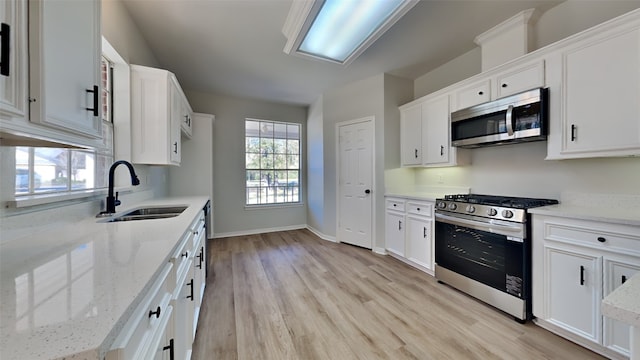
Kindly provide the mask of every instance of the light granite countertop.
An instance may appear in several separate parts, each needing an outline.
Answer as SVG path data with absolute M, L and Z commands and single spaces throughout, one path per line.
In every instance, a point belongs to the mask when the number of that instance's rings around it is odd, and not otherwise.
M 146 205 L 187 205 L 187 209 L 175 218 L 109 223 L 99 222 L 92 214 L 72 225 L 43 229 L 0 246 L 0 358 L 4 360 L 15 359 L 102 359 L 142 296 L 185 232 L 207 202 L 207 196 L 155 199 L 133 204 L 120 212 Z
M 536 214 L 561 217 L 603 222 L 626 225 L 640 226 L 640 209 L 632 208 L 601 207 L 566 204 L 560 204 L 528 209 L 528 213 Z
M 640 272 L 632 277 L 603 299 L 602 304 L 602 312 L 604 316 L 620 321 L 638 328 L 640 328 Z

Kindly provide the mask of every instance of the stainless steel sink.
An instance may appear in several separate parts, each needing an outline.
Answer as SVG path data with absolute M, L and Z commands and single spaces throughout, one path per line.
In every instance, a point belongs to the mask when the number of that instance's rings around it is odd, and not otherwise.
M 175 217 L 181 214 L 188 206 L 160 206 L 158 207 L 147 207 L 135 209 L 118 216 L 102 220 L 101 222 L 110 222 L 133 221 L 140 220 L 163 219 Z

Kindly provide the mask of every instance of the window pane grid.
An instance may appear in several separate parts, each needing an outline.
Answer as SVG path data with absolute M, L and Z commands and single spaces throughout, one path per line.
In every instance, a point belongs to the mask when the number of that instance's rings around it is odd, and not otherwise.
M 299 176 L 300 172 L 300 125 L 287 123 L 246 119 L 245 124 L 245 160 L 246 182 L 246 205 L 278 204 L 287 203 L 296 203 L 300 202 Z

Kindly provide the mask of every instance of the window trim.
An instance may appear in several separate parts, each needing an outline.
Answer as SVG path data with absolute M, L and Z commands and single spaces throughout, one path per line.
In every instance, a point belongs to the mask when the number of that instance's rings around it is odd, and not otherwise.
M 302 123 L 290 121 L 279 121 L 247 117 L 245 117 L 243 126 L 244 154 L 243 176 L 244 180 L 244 208 L 247 210 L 251 210 L 277 208 L 286 208 L 304 206 L 303 178 L 304 174 L 304 163 L 303 144 L 304 124 Z M 248 204 L 247 201 L 247 191 L 246 178 L 247 174 L 246 159 L 246 125 L 247 121 L 269 122 L 274 124 L 297 125 L 299 128 L 298 162 L 298 169 L 293 171 L 298 171 L 298 201 L 294 202 L 287 202 Z M 262 167 L 259 171 L 263 171 Z M 286 169 L 280 171 L 288 171 Z

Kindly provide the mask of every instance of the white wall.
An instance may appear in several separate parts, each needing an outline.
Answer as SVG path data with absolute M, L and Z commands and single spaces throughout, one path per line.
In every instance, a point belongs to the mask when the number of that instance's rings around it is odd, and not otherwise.
M 307 170 L 307 225 L 316 232 L 320 232 L 325 227 L 324 206 L 324 162 L 323 143 L 324 139 L 322 106 L 323 104 L 323 97 L 321 96 L 309 107 L 307 123 L 307 152 L 306 156 Z
M 250 118 L 298 123 L 302 124 L 302 157 L 306 154 L 306 137 L 307 107 L 301 106 L 278 104 L 248 99 L 191 91 L 186 91 L 187 98 L 195 112 L 214 114 L 216 118 L 213 128 L 214 155 L 213 159 L 214 169 L 214 200 L 213 205 L 215 237 L 243 234 L 268 229 L 302 227 L 306 226 L 306 213 L 304 205 L 263 209 L 245 208 L 245 177 L 244 122 L 245 118 Z M 306 187 L 306 162 L 302 162 L 302 186 Z M 303 195 L 303 204 L 307 201 Z
M 470 187 L 472 192 L 521 196 L 560 198 L 561 194 L 567 192 L 631 194 L 640 194 L 640 158 L 614 158 L 549 161 L 544 160 L 546 153 L 546 142 L 538 142 L 485 148 L 471 150 L 471 165 L 464 167 L 414 170 L 415 185 L 439 186 L 438 179 L 443 178 L 445 185 Z M 631 10 L 640 7 L 640 1 L 567 1 L 549 10 L 541 15 L 534 28 L 537 47 L 549 44 Z M 480 57 L 473 51 L 462 55 L 437 69 L 418 78 L 415 83 L 416 98 L 446 86 L 447 73 L 456 83 L 461 73 L 467 74 L 480 69 Z M 406 180 L 411 175 L 404 175 Z

